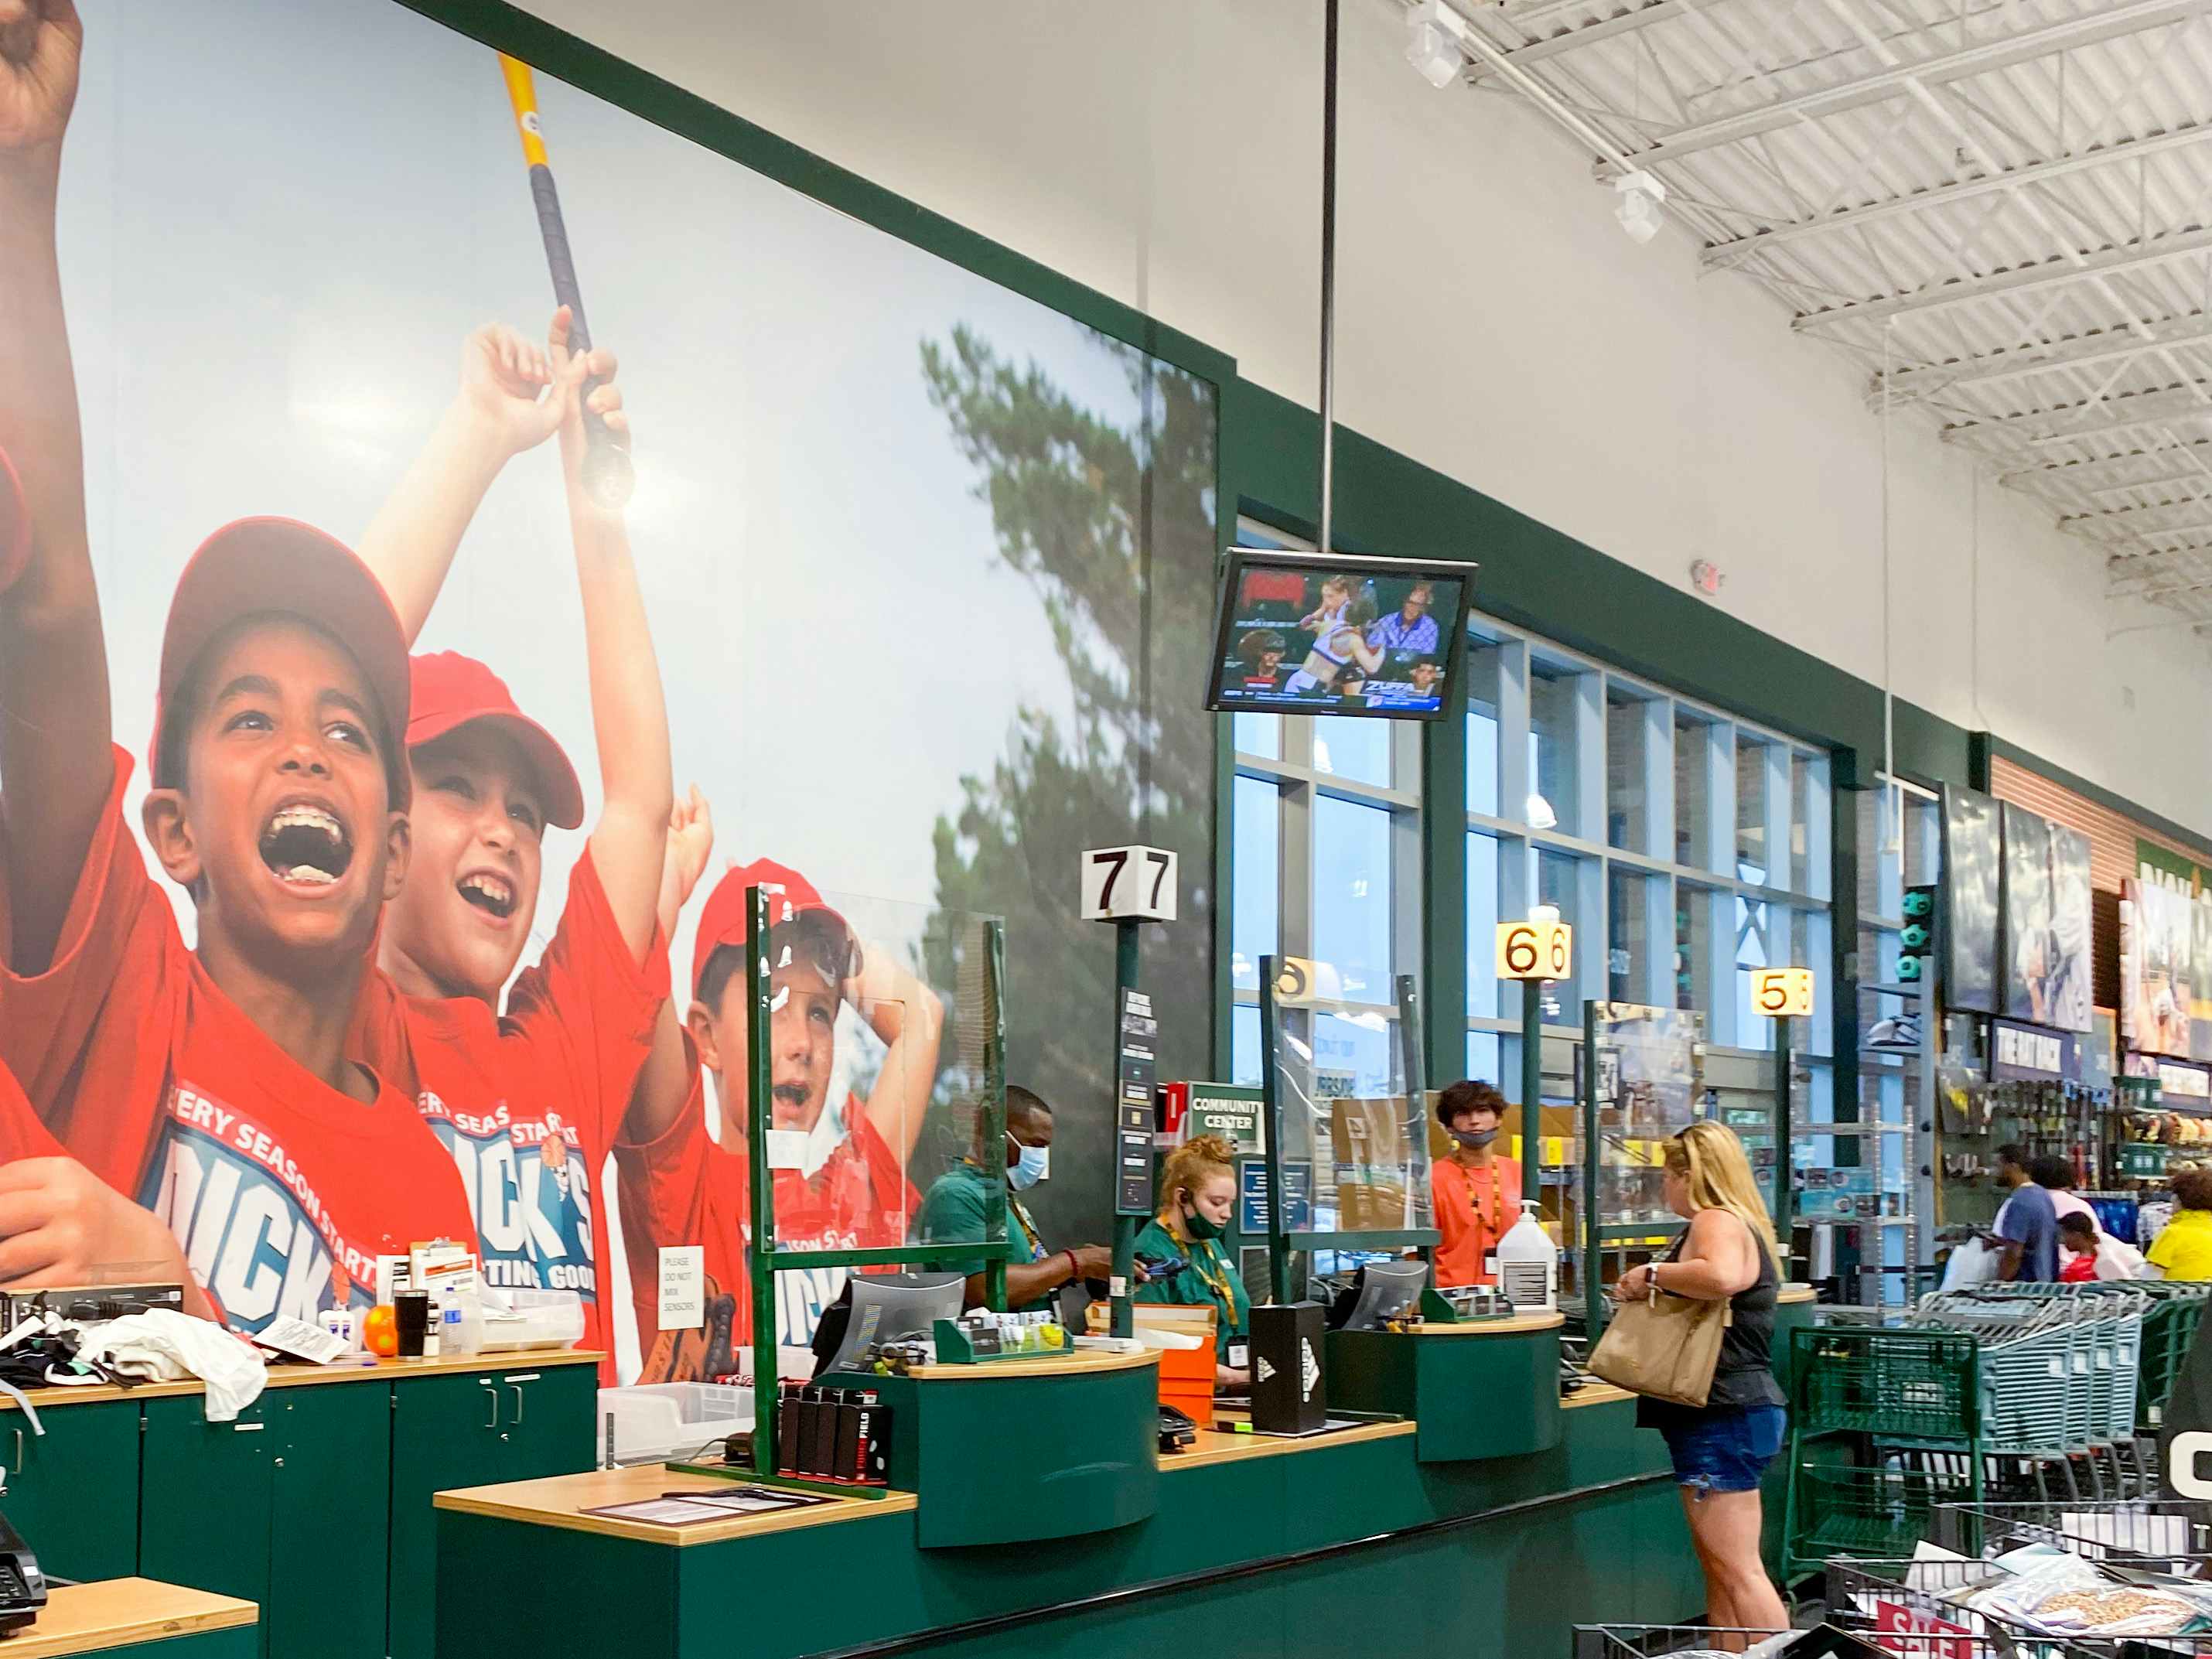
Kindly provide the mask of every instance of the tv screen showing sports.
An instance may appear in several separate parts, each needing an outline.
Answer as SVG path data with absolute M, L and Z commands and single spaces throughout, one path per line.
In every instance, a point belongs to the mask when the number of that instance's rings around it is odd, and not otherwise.
M 1266 711 L 1435 720 L 1449 706 L 1475 564 L 1363 558 L 1239 547 L 1230 550 L 1219 602 L 1207 708 L 1218 711 Z

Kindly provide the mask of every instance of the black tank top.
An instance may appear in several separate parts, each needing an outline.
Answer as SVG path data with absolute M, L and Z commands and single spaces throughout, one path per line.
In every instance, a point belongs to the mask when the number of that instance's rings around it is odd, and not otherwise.
M 1759 1275 L 1753 1285 L 1730 1297 L 1731 1322 L 1726 1328 L 1705 1409 L 1740 1409 L 1754 1406 L 1787 1404 L 1771 1371 L 1771 1346 L 1779 1285 L 1778 1272 L 1764 1239 L 1753 1231 L 1753 1237 L 1759 1256 Z M 1662 1426 L 1657 1419 L 1695 1414 L 1695 1408 L 1647 1399 L 1639 1401 L 1639 1422 L 1647 1426 Z M 1687 1241 L 1687 1228 L 1662 1261 L 1676 1261 Z

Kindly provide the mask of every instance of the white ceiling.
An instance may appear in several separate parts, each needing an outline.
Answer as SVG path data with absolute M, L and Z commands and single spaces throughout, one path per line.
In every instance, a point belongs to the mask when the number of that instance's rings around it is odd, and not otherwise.
M 1461 23 L 1493 50 L 1471 54 L 1464 77 L 1483 89 L 1533 100 L 1608 159 L 1594 164 L 1600 182 L 1632 165 L 1662 181 L 1668 217 L 1698 236 L 1706 270 L 1733 269 L 1765 287 L 1789 311 L 1790 328 L 1832 345 L 1866 370 L 1870 405 L 1918 406 L 2008 485 L 2039 498 L 2107 564 L 2112 593 L 2149 598 L 2212 623 L 2212 0 L 1448 0 Z

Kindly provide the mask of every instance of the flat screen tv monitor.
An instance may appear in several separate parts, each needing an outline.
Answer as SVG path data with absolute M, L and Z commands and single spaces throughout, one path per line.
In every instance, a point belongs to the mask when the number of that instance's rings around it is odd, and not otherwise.
M 1473 562 L 1364 558 L 1235 546 L 1230 550 L 1218 600 L 1206 704 L 1211 710 L 1306 713 L 1420 720 L 1439 720 L 1451 703 L 1463 659 L 1466 615 L 1476 567 Z
M 869 1346 L 931 1336 L 937 1319 L 957 1320 L 963 1310 L 966 1279 L 957 1273 L 854 1275 L 836 1303 L 823 1311 L 815 1335 L 816 1376 L 856 1365 Z
M 1423 1291 L 1429 1283 L 1430 1264 L 1416 1257 L 1369 1264 L 1359 1270 L 1354 1285 L 1345 1292 L 1332 1312 L 1331 1328 L 1355 1331 L 1381 1329 L 1389 1319 L 1408 1316 L 1418 1310 Z

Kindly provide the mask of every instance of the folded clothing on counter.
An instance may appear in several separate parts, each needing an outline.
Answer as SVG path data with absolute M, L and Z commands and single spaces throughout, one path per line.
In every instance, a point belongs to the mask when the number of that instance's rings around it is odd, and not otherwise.
M 205 1416 L 209 1422 L 231 1422 L 258 1398 L 266 1383 L 267 1369 L 260 1354 L 251 1344 L 212 1322 L 167 1310 L 155 1310 L 82 1328 L 81 1358 L 122 1376 L 148 1381 L 199 1381 L 205 1385 Z

